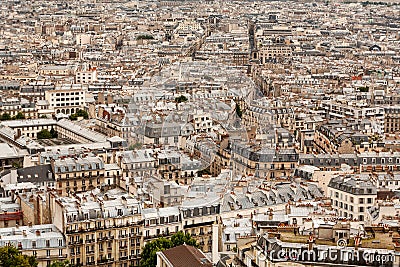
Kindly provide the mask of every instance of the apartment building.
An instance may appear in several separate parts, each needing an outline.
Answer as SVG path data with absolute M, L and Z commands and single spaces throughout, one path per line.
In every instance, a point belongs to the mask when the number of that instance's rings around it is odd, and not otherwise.
M 190 114 L 188 119 L 193 125 L 194 129 L 196 133 L 203 133 L 210 132 L 212 128 L 213 124 L 212 119 L 210 115 L 199 110 L 193 114 Z
M 19 249 L 24 254 L 30 256 L 35 256 L 38 262 L 38 267 L 48 267 L 52 262 L 59 261 L 63 261 L 67 259 L 67 247 L 65 239 L 62 232 L 57 229 L 54 224 L 41 224 L 43 225 L 23 226 L 4 228 L 0 228 L 0 247 L 11 245 Z
M 204 252 L 212 252 L 212 226 L 218 219 L 221 210 L 220 197 L 215 195 L 211 193 L 207 195 L 207 193 L 200 193 L 198 194 L 193 194 L 189 197 L 185 199 L 181 206 L 182 226 L 184 232 L 191 234 L 194 239 L 198 242 L 200 249 Z
M 163 179 L 174 181 L 181 184 L 190 184 L 194 177 L 197 177 L 197 172 L 203 167 L 200 161 L 195 159 L 191 159 L 186 155 L 178 151 L 169 150 L 165 150 L 157 153 L 158 165 L 158 172 Z
M 124 177 L 133 177 L 137 176 L 142 177 L 146 175 L 149 176 L 155 175 L 157 172 L 158 161 L 156 158 L 152 149 L 137 149 L 139 150 L 126 151 L 117 153 L 117 157 L 119 158 L 119 165 L 123 171 Z
M 321 101 L 321 108 L 325 110 L 325 114 L 326 118 L 331 119 L 338 119 L 351 118 L 360 120 L 363 119 L 369 119 L 376 122 L 376 131 L 383 134 L 384 129 L 385 115 L 385 111 L 383 107 L 370 107 L 366 104 L 360 103 L 359 105 L 350 102 L 346 104 L 341 103 L 332 101 Z
M 65 85 L 60 86 L 56 86 L 55 90 L 49 90 L 45 92 L 45 98 L 49 103 L 49 107 L 54 110 L 56 114 L 61 113 L 68 115 L 72 114 L 81 109 L 85 109 L 86 103 L 86 93 L 85 95 L 86 88 L 81 85 L 75 85 L 73 84 L 69 85 Z
M 55 224 L 65 234 L 68 247 L 67 255 L 71 264 L 83 266 L 102 266 L 119 267 L 138 266 L 140 258 L 141 249 L 143 245 L 142 232 L 141 228 L 142 222 L 141 208 L 139 202 L 122 191 L 117 189 L 113 189 L 103 192 L 98 189 L 96 191 L 88 192 L 76 195 L 76 197 L 57 197 L 53 194 L 53 200 L 55 204 L 54 212 Z
M 13 201 L 12 197 L 4 197 L 0 198 L 0 228 L 2 228 L 15 227 L 23 224 L 23 213 L 19 204 Z
M 180 123 L 170 123 L 164 122 L 166 123 L 148 123 L 140 130 L 139 137 L 139 142 L 147 144 L 153 144 L 157 146 L 161 145 L 168 146 L 173 146 L 180 147 L 182 142 L 181 127 Z
M 9 145 L 10 144 L 0 142 L 0 152 L 1 150 L 0 159 L 0 168 L 4 169 L 8 169 L 17 166 L 22 166 L 23 164 L 24 159 L 24 155 L 13 146 Z
M 154 207 L 172 207 L 181 205 L 184 197 L 184 188 L 176 183 L 175 181 L 168 181 L 164 180 L 154 177 L 152 177 L 148 183 L 147 188 L 148 193 L 150 198 L 150 200 Z
M 261 177 L 268 180 L 273 179 L 287 178 L 292 174 L 298 163 L 299 156 L 294 149 L 290 148 L 286 149 L 273 149 L 259 145 L 254 145 L 237 142 L 232 143 L 232 167 L 234 175 L 253 175 L 257 177 Z
M 284 59 L 287 58 L 291 57 L 292 53 L 292 49 L 290 46 L 280 43 L 276 43 L 274 44 L 263 44 L 258 50 L 257 57 L 260 61 L 261 64 L 265 64 L 274 60 Z
M 56 182 L 56 188 L 61 196 L 65 196 L 70 193 L 74 193 L 92 190 L 103 184 L 114 184 L 115 177 L 107 177 L 105 171 L 105 165 L 102 159 L 98 157 L 89 157 L 72 158 L 68 157 L 64 157 L 52 161 L 51 164 Z M 122 174 L 122 171 L 117 171 L 118 175 Z
M 224 170 L 231 169 L 231 157 L 230 148 L 226 147 L 226 148 L 219 147 L 214 156 L 214 159 L 210 165 L 210 171 L 211 175 L 216 176 L 217 176 Z
M 146 243 L 159 237 L 165 237 L 170 236 L 177 232 L 182 230 L 182 219 L 179 207 L 166 207 L 164 208 L 148 208 L 142 210 L 142 214 L 144 222 L 143 229 L 143 234 L 144 242 Z
M 349 175 L 345 176 L 338 176 L 331 179 L 328 185 L 328 195 L 332 200 L 332 206 L 336 211 L 339 216 L 364 221 L 367 217 L 367 213 L 369 208 L 375 205 L 375 203 L 377 196 L 377 190 L 369 175 Z
M 368 173 L 375 172 L 387 172 L 400 171 L 400 152 L 362 152 L 364 153 L 357 154 L 358 158 L 358 163 L 360 167 L 360 171 Z
M 64 138 L 68 139 L 73 142 L 80 143 L 84 143 L 107 142 L 107 136 L 97 132 L 91 130 L 83 126 L 77 124 L 67 119 L 63 119 L 58 121 L 51 119 L 33 119 L 29 120 L 18 120 L 4 121 L 0 124 L 7 127 L 2 128 L 6 128 L 10 130 L 10 132 L 6 131 L 0 134 L 4 139 L 13 143 L 15 142 L 15 139 L 24 136 L 28 137 L 32 139 L 37 139 L 37 133 L 44 129 L 51 131 L 52 128 L 57 132 L 59 138 Z M 108 138 L 111 140 L 113 138 Z M 113 143 L 112 141 L 109 142 Z
M 97 81 L 97 69 L 95 68 L 87 68 L 89 69 L 85 69 L 76 71 L 75 76 L 75 82 L 78 84 L 89 84 Z
M 55 120 L 51 119 L 35 119 L 33 120 L 18 120 L 4 121 L 0 123 L 4 126 L 6 126 L 14 130 L 17 137 L 24 136 L 31 137 L 29 138 L 36 139 L 37 137 L 37 133 L 44 129 L 46 129 L 49 131 L 53 128 L 55 131 L 57 127 L 56 125 L 57 123 Z
M 74 66 L 70 65 L 44 65 L 40 67 L 40 74 L 47 76 L 54 76 L 58 77 L 63 76 L 69 76 L 73 74 L 74 72 Z
M 400 105 L 395 105 L 397 106 L 388 106 L 384 107 L 385 114 L 384 123 L 384 129 L 385 133 L 395 133 L 400 131 Z
M 19 96 L 27 99 L 31 101 L 45 100 L 45 92 L 49 90 L 54 90 L 56 86 L 52 83 L 48 82 L 33 82 L 26 85 L 21 86 L 19 93 Z

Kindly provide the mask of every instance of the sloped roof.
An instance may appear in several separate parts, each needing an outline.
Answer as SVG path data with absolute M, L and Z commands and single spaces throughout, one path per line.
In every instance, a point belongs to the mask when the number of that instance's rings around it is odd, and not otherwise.
M 174 267 L 212 267 L 212 264 L 201 251 L 194 247 L 185 244 L 180 246 L 169 249 L 162 251 L 162 253 Z

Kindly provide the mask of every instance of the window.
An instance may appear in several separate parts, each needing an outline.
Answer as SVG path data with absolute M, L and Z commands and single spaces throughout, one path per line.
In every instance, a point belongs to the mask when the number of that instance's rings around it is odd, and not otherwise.
M 359 204 L 364 204 L 364 199 L 363 198 L 359 198 Z

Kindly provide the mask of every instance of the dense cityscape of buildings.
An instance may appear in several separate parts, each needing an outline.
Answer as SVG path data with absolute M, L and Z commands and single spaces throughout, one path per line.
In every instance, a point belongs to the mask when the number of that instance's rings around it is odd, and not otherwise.
M 186 244 L 155 253 L 158 267 L 197 266 L 239 267 L 296 266 L 325 264 L 387 266 L 400 266 L 400 5 L 394 1 L 251 1 L 173 0 L 119 1 L 115 0 L 73 1 L 31 1 L 3 0 L 0 9 L 0 246 L 13 245 L 26 255 L 35 256 L 40 267 L 66 260 L 73 266 L 139 267 L 144 246 L 161 237 L 169 238 L 180 231 L 191 235 L 198 243 L 196 248 Z

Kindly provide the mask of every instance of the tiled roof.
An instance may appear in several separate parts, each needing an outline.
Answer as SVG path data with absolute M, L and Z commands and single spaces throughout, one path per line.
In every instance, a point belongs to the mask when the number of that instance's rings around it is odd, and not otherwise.
M 179 246 L 169 249 L 163 251 L 162 253 L 174 267 L 211 267 L 212 264 L 201 251 L 194 247 L 190 246 L 184 244 L 184 245 Z

